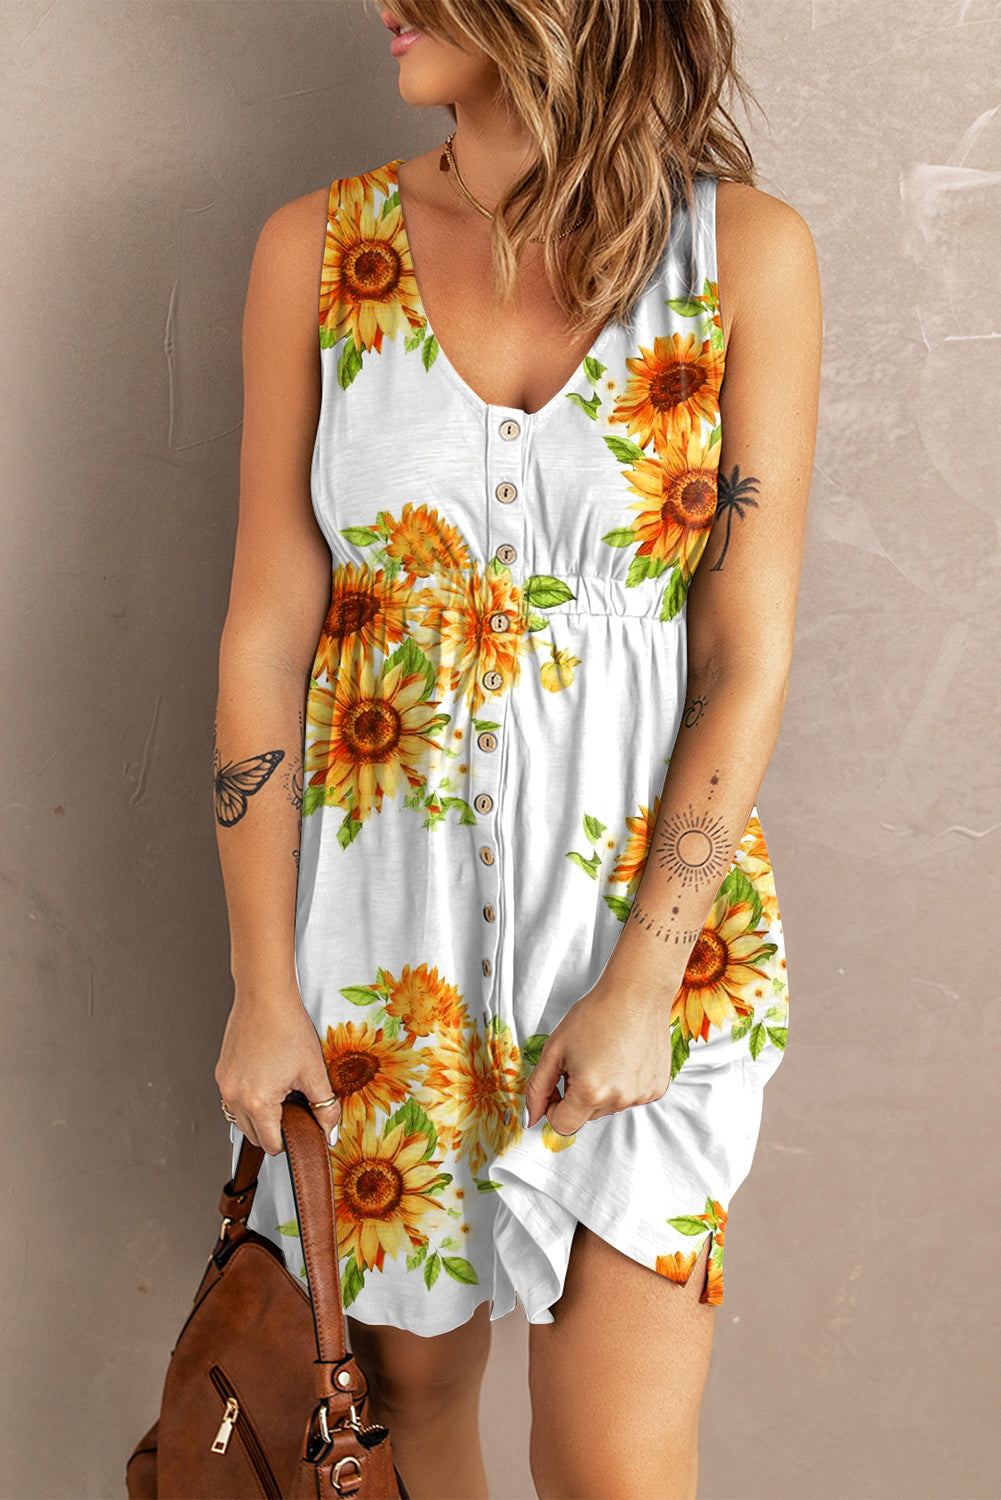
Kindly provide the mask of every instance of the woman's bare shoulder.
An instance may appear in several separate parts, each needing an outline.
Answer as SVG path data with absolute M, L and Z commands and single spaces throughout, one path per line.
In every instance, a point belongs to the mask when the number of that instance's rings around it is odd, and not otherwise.
M 790 204 L 758 188 L 728 180 L 720 180 L 717 191 L 716 218 L 717 263 L 721 305 L 734 315 L 751 302 L 776 296 L 814 296 L 818 278 L 816 247 L 810 230 L 804 219 Z

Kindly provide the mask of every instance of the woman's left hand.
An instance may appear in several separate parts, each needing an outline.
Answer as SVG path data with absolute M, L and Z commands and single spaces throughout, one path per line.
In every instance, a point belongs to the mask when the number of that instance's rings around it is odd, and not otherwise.
M 670 1084 L 672 1056 L 670 1022 L 671 1000 L 632 997 L 607 981 L 602 980 L 573 1005 L 547 1039 L 526 1086 L 525 1097 L 529 1127 L 546 1115 L 552 1128 L 562 1135 L 573 1135 L 585 1122 L 662 1098 Z M 562 1075 L 566 1076 L 565 1092 L 561 1096 L 557 1084 Z

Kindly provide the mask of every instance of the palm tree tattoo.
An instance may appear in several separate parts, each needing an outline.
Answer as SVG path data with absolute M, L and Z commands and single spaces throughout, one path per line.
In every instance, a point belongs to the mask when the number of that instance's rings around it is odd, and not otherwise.
M 735 511 L 741 520 L 745 518 L 745 505 L 757 509 L 757 500 L 751 497 L 758 494 L 758 479 L 751 477 L 741 480 L 739 464 L 733 470 L 729 480 L 722 473 L 718 477 L 718 495 L 716 511 L 717 519 L 724 511 L 726 515 L 726 529 L 723 548 L 719 559 L 709 571 L 717 571 L 721 570 L 729 546 L 732 521 Z

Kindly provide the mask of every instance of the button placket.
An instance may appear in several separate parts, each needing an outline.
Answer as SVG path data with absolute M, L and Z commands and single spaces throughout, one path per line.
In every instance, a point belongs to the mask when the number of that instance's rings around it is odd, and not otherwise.
M 504 673 L 493 666 L 480 672 L 480 684 L 488 696 L 481 716 L 498 727 L 480 729 L 476 735 L 473 765 L 475 792 L 472 801 L 477 817 L 478 842 L 476 852 L 481 894 L 482 929 L 483 1021 L 487 1027 L 498 1008 L 491 997 L 498 980 L 498 960 L 502 934 L 496 911 L 501 877 L 497 839 L 497 821 L 499 813 L 499 778 L 506 703 Z M 525 414 L 491 407 L 487 413 L 486 490 L 488 556 L 508 568 L 524 553 L 521 540 L 524 438 L 528 420 Z M 497 609 L 486 621 L 488 630 L 497 637 L 513 630 L 518 623 L 514 616 Z

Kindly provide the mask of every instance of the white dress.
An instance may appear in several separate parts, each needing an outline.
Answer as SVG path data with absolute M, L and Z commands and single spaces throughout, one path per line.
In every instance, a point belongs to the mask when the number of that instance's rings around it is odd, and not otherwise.
M 663 1023 L 672 1029 L 674 1078 L 662 1099 L 590 1122 L 566 1139 L 545 1122 L 523 1129 L 523 1088 L 548 1033 L 598 979 L 617 939 L 643 869 L 686 690 L 686 595 L 715 511 L 723 348 L 715 268 L 715 180 L 698 179 L 693 210 L 676 210 L 669 245 L 627 323 L 608 323 L 566 386 L 536 413 L 485 404 L 458 375 L 426 322 L 395 186 L 398 162 L 332 184 L 320 297 L 322 400 L 311 470 L 313 508 L 333 555 L 332 599 L 308 694 L 296 950 L 301 996 L 319 1034 L 343 1118 L 333 1153 L 343 1298 L 352 1317 L 432 1335 L 460 1326 L 487 1297 L 497 1319 L 521 1301 L 530 1322 L 552 1322 L 578 1220 L 653 1273 L 684 1282 L 708 1234 L 712 1243 L 702 1301 L 721 1302 L 725 1209 L 752 1162 L 765 1086 L 785 1048 L 787 995 L 781 926 L 768 855 L 754 814 Z M 281 1244 L 291 1270 L 303 1266 L 285 1157 L 266 1157 L 250 1225 Z

